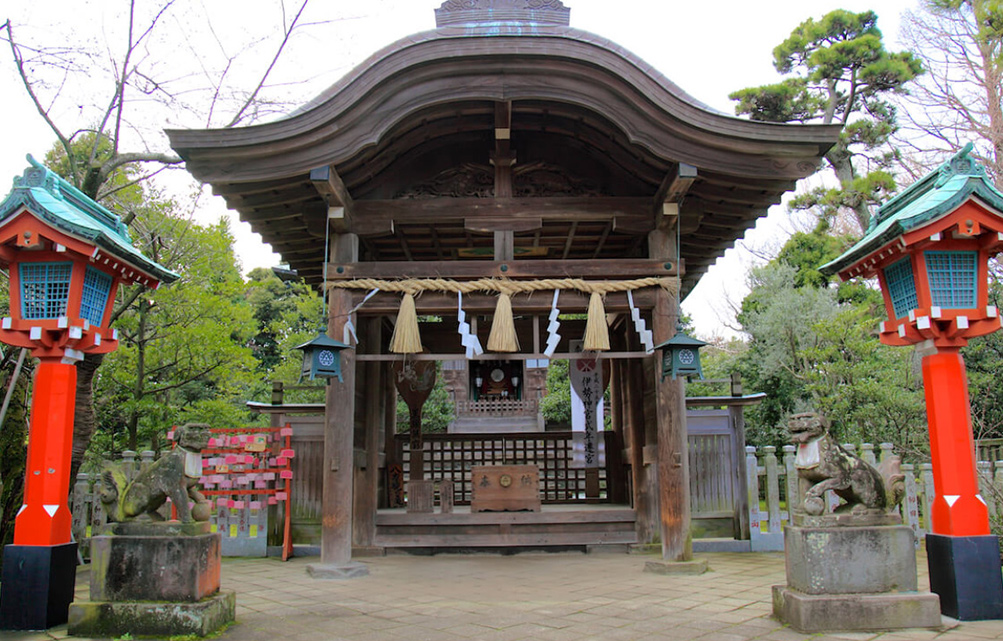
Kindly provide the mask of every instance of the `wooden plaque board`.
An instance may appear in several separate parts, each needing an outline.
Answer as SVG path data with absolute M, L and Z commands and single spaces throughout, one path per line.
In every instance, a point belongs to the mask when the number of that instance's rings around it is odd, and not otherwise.
M 471 512 L 502 511 L 531 511 L 538 512 L 542 509 L 539 494 L 539 469 L 537 465 L 491 465 L 493 466 L 471 466 L 471 482 L 473 490 L 471 505 Z

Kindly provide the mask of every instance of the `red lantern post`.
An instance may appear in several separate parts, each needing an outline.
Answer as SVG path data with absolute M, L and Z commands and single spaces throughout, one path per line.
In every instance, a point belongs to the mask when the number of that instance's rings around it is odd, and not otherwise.
M 966 372 L 960 350 L 971 338 L 988 334 L 1000 329 L 999 311 L 988 303 L 988 260 L 1003 249 L 1003 195 L 986 178 L 984 168 L 968 157 L 971 144 L 934 172 L 915 183 L 881 208 L 863 239 L 839 258 L 821 269 L 843 278 L 878 276 L 889 320 L 881 323 L 880 340 L 888 345 L 915 345 L 921 353 L 936 498 L 931 511 L 932 533 L 926 538 L 932 590 L 940 596 L 943 614 L 966 620 L 1003 618 L 1003 579 L 1001 575 L 998 538 L 990 535 L 987 505 L 979 493 Z
M 28 349 L 40 361 L 34 382 L 23 505 L 15 520 L 14 545 L 6 546 L 0 592 L 0 629 L 43 629 L 66 622 L 75 577 L 76 543 L 72 542 L 68 501 L 76 386 L 76 365 L 87 353 L 107 353 L 117 348 L 117 332 L 109 327 L 116 290 L 121 283 L 154 287 L 178 277 L 135 251 L 121 220 L 29 157 L 33 165 L 16 182 L 13 190 L 0 205 L 0 265 L 9 271 L 10 315 L 0 323 L 0 342 Z

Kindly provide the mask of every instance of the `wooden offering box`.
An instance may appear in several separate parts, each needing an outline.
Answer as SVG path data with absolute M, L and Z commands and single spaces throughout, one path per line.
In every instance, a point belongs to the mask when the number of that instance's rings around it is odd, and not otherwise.
M 490 466 L 472 466 L 471 471 L 472 494 L 471 513 L 491 511 L 530 511 L 539 512 L 541 508 L 539 493 L 539 469 L 537 465 L 494 465 Z

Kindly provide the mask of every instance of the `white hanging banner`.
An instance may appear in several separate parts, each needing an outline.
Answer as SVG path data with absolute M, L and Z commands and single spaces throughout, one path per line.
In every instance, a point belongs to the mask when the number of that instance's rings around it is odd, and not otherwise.
M 558 319 L 559 315 L 558 302 L 560 291 L 555 289 L 552 304 L 552 308 L 549 315 L 549 323 L 547 328 L 548 334 L 546 345 L 544 353 L 548 358 L 552 357 L 559 344 L 561 337 L 557 332 L 561 324 Z
M 350 311 L 344 327 L 343 336 L 343 342 L 347 345 L 358 344 L 358 339 L 355 327 L 351 319 L 354 314 L 367 302 L 381 290 L 374 289 L 365 296 L 363 300 Z
M 458 292 L 458 332 L 461 337 L 461 343 L 466 351 L 466 358 L 470 359 L 476 356 L 483 354 L 483 349 L 478 337 L 472 333 L 470 324 L 465 321 L 465 313 L 462 307 L 462 292 Z
M 653 332 L 646 328 L 646 323 L 640 314 L 640 310 L 636 307 L 633 299 L 631 290 L 627 290 L 627 296 L 633 322 L 636 330 L 645 349 L 646 353 L 650 354 L 654 352 L 653 336 Z
M 598 436 L 599 424 L 602 419 L 603 382 L 602 365 L 600 358 L 581 358 L 569 360 L 569 376 L 573 393 L 572 427 L 574 431 L 584 431 L 583 455 L 585 468 L 599 468 Z M 576 412 L 575 399 L 580 401 L 581 413 Z

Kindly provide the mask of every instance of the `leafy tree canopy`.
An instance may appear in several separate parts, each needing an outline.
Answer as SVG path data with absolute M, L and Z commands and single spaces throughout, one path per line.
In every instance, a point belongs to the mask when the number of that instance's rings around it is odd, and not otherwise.
M 744 89 L 729 95 L 736 103 L 736 113 L 753 119 L 774 122 L 815 122 L 845 125 L 839 140 L 825 156 L 839 183 L 839 187 L 821 187 L 800 196 L 793 206 L 798 209 L 817 208 L 822 217 L 832 220 L 843 210 L 851 211 L 861 232 L 868 227 L 871 209 L 896 187 L 887 168 L 896 155 L 885 146 L 897 128 L 895 108 L 887 100 L 887 95 L 903 91 L 906 84 L 922 72 L 921 63 L 908 52 L 888 52 L 884 47 L 874 11 L 855 13 L 836 9 L 818 20 L 808 19 L 795 28 L 787 39 L 774 49 L 774 65 L 779 73 L 791 75 L 779 83 Z

